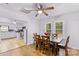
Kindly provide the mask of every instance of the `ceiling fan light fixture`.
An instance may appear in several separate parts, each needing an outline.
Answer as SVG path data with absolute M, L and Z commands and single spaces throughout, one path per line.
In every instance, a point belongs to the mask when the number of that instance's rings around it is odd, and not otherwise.
M 42 10 L 38 10 L 38 13 L 41 14 L 42 12 Z

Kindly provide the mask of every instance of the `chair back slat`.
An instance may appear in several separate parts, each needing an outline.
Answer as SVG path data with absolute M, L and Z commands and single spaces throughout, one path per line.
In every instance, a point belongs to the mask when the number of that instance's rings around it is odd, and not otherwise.
M 43 43 L 44 45 L 48 45 L 50 41 L 50 36 L 42 36 Z

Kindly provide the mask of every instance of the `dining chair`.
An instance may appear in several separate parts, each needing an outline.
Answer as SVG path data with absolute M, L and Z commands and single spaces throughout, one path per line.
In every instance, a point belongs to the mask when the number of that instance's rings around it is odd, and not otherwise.
M 33 33 L 34 44 L 35 46 L 35 41 L 36 41 L 35 37 L 37 34 L 38 33 Z
M 43 53 L 47 53 L 45 54 L 49 53 L 47 54 L 50 55 L 50 53 L 52 50 L 52 48 L 50 44 L 50 36 L 42 36 L 43 40 Z
M 52 39 L 57 38 L 58 34 L 57 33 L 53 33 L 55 34 L 52 34 Z
M 40 48 L 40 52 L 43 51 L 44 51 L 44 36 L 43 35 L 39 37 L 41 37 L 41 41 L 40 39 L 41 43 Z
M 39 47 L 40 43 L 40 35 L 36 35 L 33 37 L 35 41 L 35 45 L 36 49 Z
M 67 55 L 68 57 L 68 45 L 70 36 L 68 36 L 66 40 L 65 45 L 63 47 L 60 43 L 58 46 L 60 52 L 60 49 L 64 49 L 66 57 Z

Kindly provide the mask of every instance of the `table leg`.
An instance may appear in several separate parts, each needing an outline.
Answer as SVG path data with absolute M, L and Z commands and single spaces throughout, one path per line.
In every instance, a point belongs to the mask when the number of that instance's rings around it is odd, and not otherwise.
M 58 43 L 54 43 L 54 55 L 57 56 L 58 54 L 58 46 L 57 48 Z

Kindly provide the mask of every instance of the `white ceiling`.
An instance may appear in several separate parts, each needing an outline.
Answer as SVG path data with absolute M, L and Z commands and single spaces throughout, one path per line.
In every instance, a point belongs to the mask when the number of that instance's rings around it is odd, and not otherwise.
M 52 16 L 56 16 L 64 14 L 69 13 L 76 11 L 78 11 L 79 9 L 79 4 L 77 3 L 43 3 L 41 4 L 45 7 L 52 6 L 54 6 L 55 9 L 50 11 L 46 11 L 49 15 L 50 16 L 46 16 L 43 14 L 38 15 L 38 17 L 35 17 L 35 16 L 37 12 L 34 11 L 30 13 L 27 13 L 27 14 L 20 11 L 22 8 L 31 9 L 36 9 L 37 6 L 36 5 L 38 4 L 34 3 L 10 3 L 6 4 L 4 3 L 0 3 L 0 17 L 2 17 L 14 20 L 14 19 L 19 20 L 28 21 L 29 18 L 30 20 L 34 19 L 32 20 L 37 19 L 45 19 L 52 18 Z

